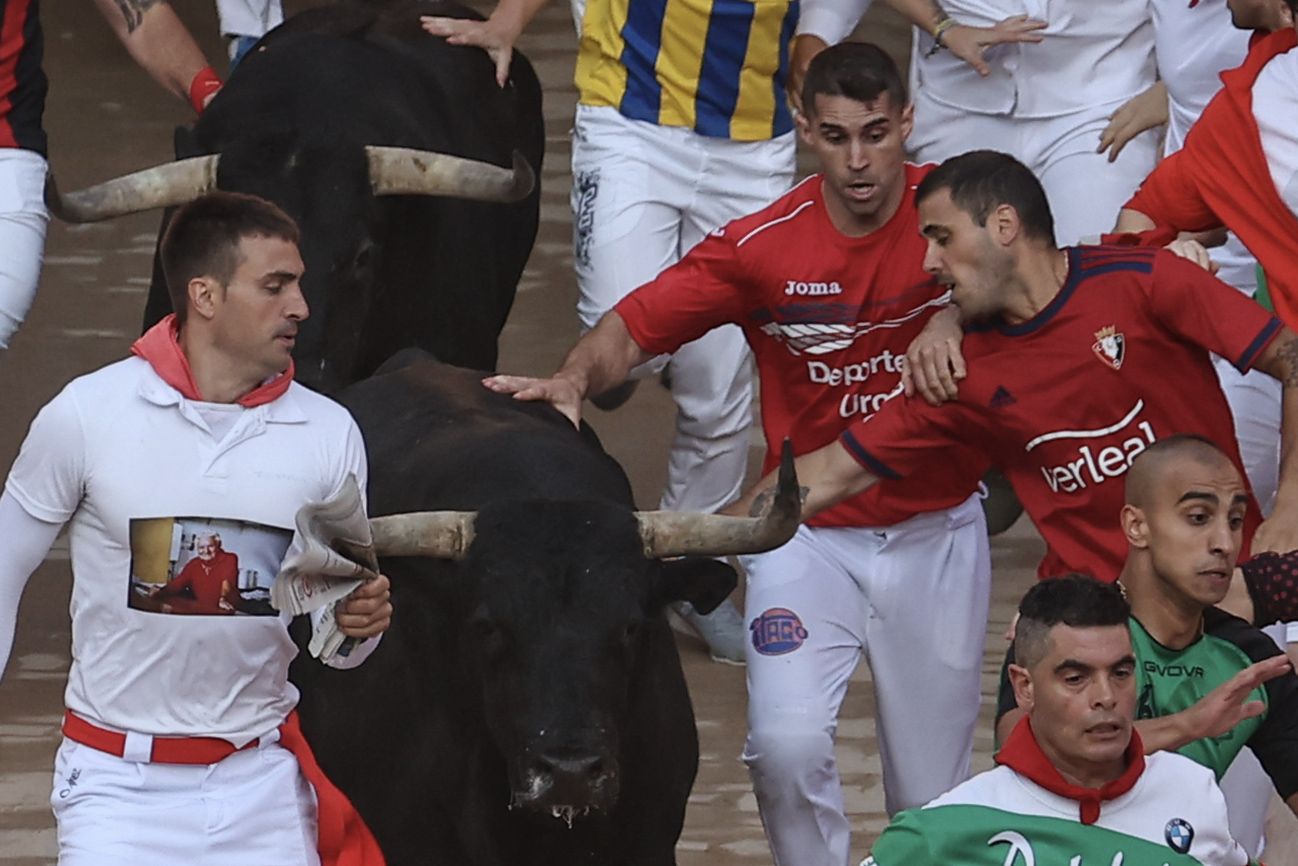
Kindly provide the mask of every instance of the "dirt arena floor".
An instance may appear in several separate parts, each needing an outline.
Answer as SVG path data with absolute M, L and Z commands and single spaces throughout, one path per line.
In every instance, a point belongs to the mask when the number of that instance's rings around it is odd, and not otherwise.
M 0 390 L 10 408 L 0 415 L 0 466 L 6 471 L 35 412 L 71 378 L 122 357 L 139 330 L 159 216 L 146 214 L 92 226 L 51 225 L 41 291 L 26 326 L 0 361 Z M 47 118 L 53 166 L 65 190 L 171 158 L 172 128 L 188 120 L 188 110 L 157 89 L 127 58 L 85 0 L 45 2 L 46 66 L 52 82 Z M 0 695 L 0 866 L 34 866 L 55 863 L 55 835 L 47 801 L 69 655 L 67 550 L 60 541 L 30 583 L 21 608 L 17 642 Z M 547 138 L 540 235 L 502 343 L 501 369 L 521 373 L 549 373 L 577 335 L 571 262 L 569 132 L 575 95 L 571 81 L 575 42 L 567 4 L 556 2 L 542 13 L 522 42 L 545 86 Z M 758 866 L 771 863 L 745 768 L 738 759 L 744 736 L 744 669 L 710 662 L 698 641 L 683 636 L 680 647 L 694 696 L 701 743 L 701 765 L 679 851 L 680 866 Z M 854 829 L 854 864 L 886 823 L 873 728 L 873 703 L 867 667 L 862 665 L 844 706 L 838 731 L 838 758 Z M 617 414 L 590 413 L 607 447 L 630 472 L 642 507 L 654 507 L 663 478 L 672 414 L 670 400 L 658 386 L 647 385 Z M 993 541 L 994 595 L 983 668 L 984 718 L 976 740 L 975 770 L 991 767 L 991 706 L 1004 642 L 1001 636 L 1017 600 L 1029 584 L 1043 546 L 1026 520 Z M 212 58 L 224 60 L 210 0 L 172 0 Z M 1288 812 L 1273 817 L 1270 866 L 1298 866 L 1298 836 Z M 904 63 L 908 40 L 900 22 L 875 9 L 860 33 L 887 46 Z M 942 600 L 917 598 L 917 604 L 940 604 Z M 292 9 L 314 4 L 285 0 Z M 754 463 L 761 446 L 753 440 Z

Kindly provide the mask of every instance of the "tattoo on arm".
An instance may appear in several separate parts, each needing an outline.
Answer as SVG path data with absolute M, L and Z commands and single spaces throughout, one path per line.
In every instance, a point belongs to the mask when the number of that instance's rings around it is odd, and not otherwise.
M 132 33 L 142 25 L 145 14 L 150 8 L 158 4 L 162 0 L 114 0 L 125 20 L 128 34 Z
M 1285 364 L 1286 368 L 1282 382 L 1285 388 L 1298 388 L 1298 337 L 1291 337 L 1277 349 L 1277 357 Z
M 770 487 L 758 494 L 754 499 L 750 507 L 750 517 L 763 517 L 771 511 L 777 492 L 777 487 Z M 799 486 L 799 499 L 801 503 L 805 503 L 809 492 L 809 486 Z

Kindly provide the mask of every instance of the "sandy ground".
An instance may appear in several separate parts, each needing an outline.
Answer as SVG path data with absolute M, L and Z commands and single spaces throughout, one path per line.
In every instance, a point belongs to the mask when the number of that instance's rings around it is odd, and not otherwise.
M 147 214 L 87 227 L 51 226 L 42 289 L 28 323 L 0 364 L 0 389 L 11 408 L 0 416 L 0 465 L 8 466 L 35 411 L 72 377 L 123 356 L 138 331 L 159 217 Z M 85 1 L 46 3 L 47 66 L 53 83 L 46 123 L 52 140 L 51 162 L 66 189 L 170 158 L 172 127 L 187 120 L 187 110 L 157 89 L 131 64 Z M 0 866 L 35 866 L 54 862 L 55 841 L 47 800 L 69 649 L 67 602 L 70 582 L 66 549 L 60 543 L 31 581 L 22 607 L 16 648 L 0 693 Z M 575 96 L 571 82 L 574 42 L 567 5 L 555 3 L 543 13 L 523 41 L 546 89 L 547 153 L 543 181 L 542 228 L 503 340 L 502 370 L 535 373 L 551 371 L 577 334 L 570 249 L 568 133 Z M 681 638 L 682 654 L 694 696 L 702 749 L 700 770 L 679 852 L 681 866 L 755 866 L 771 862 L 746 773 L 738 758 L 744 735 L 744 670 L 709 662 L 697 640 Z M 862 665 L 844 706 L 839 729 L 838 756 L 855 833 L 853 853 L 862 857 L 886 822 L 874 737 L 872 697 L 867 668 Z M 608 449 L 628 468 L 642 506 L 653 507 L 664 476 L 664 457 L 671 434 L 671 405 L 662 389 L 650 384 L 617 414 L 591 413 Z M 1029 584 L 1042 547 L 1030 524 L 1024 521 L 993 541 L 994 595 L 983 669 L 984 716 L 976 741 L 975 769 L 990 767 L 992 695 L 1004 645 L 1001 637 L 1016 601 Z M 178 0 L 174 3 L 214 58 L 223 58 L 209 0 Z M 904 58 L 907 39 L 899 23 L 875 11 L 862 31 Z M 1274 825 L 1270 864 L 1298 864 L 1293 818 L 1285 813 Z

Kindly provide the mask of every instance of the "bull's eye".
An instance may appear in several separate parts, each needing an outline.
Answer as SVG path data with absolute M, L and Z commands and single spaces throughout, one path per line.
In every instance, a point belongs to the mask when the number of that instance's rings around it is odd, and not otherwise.
M 625 626 L 623 633 L 623 640 L 625 644 L 629 645 L 633 644 L 638 637 L 641 629 L 641 623 L 638 621 L 633 621 Z

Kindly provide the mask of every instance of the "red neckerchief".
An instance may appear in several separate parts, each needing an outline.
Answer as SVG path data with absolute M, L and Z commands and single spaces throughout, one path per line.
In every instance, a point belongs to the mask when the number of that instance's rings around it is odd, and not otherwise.
M 187 399 L 199 401 L 204 400 L 193 378 L 189 362 L 178 342 L 178 326 L 173 312 L 152 327 L 132 344 L 131 351 L 149 363 L 160 378 L 178 391 Z M 294 366 L 291 358 L 288 369 L 245 394 L 236 401 L 239 405 L 250 408 L 271 402 L 284 394 L 293 380 Z
M 995 758 L 996 763 L 1004 765 L 1050 792 L 1079 802 L 1080 820 L 1083 825 L 1093 824 L 1099 819 L 1102 801 L 1115 799 L 1131 790 L 1145 769 L 1143 745 L 1134 727 L 1126 753 L 1127 766 L 1121 776 L 1098 789 L 1081 787 L 1067 782 L 1041 749 L 1032 731 L 1029 716 L 1020 720 Z

